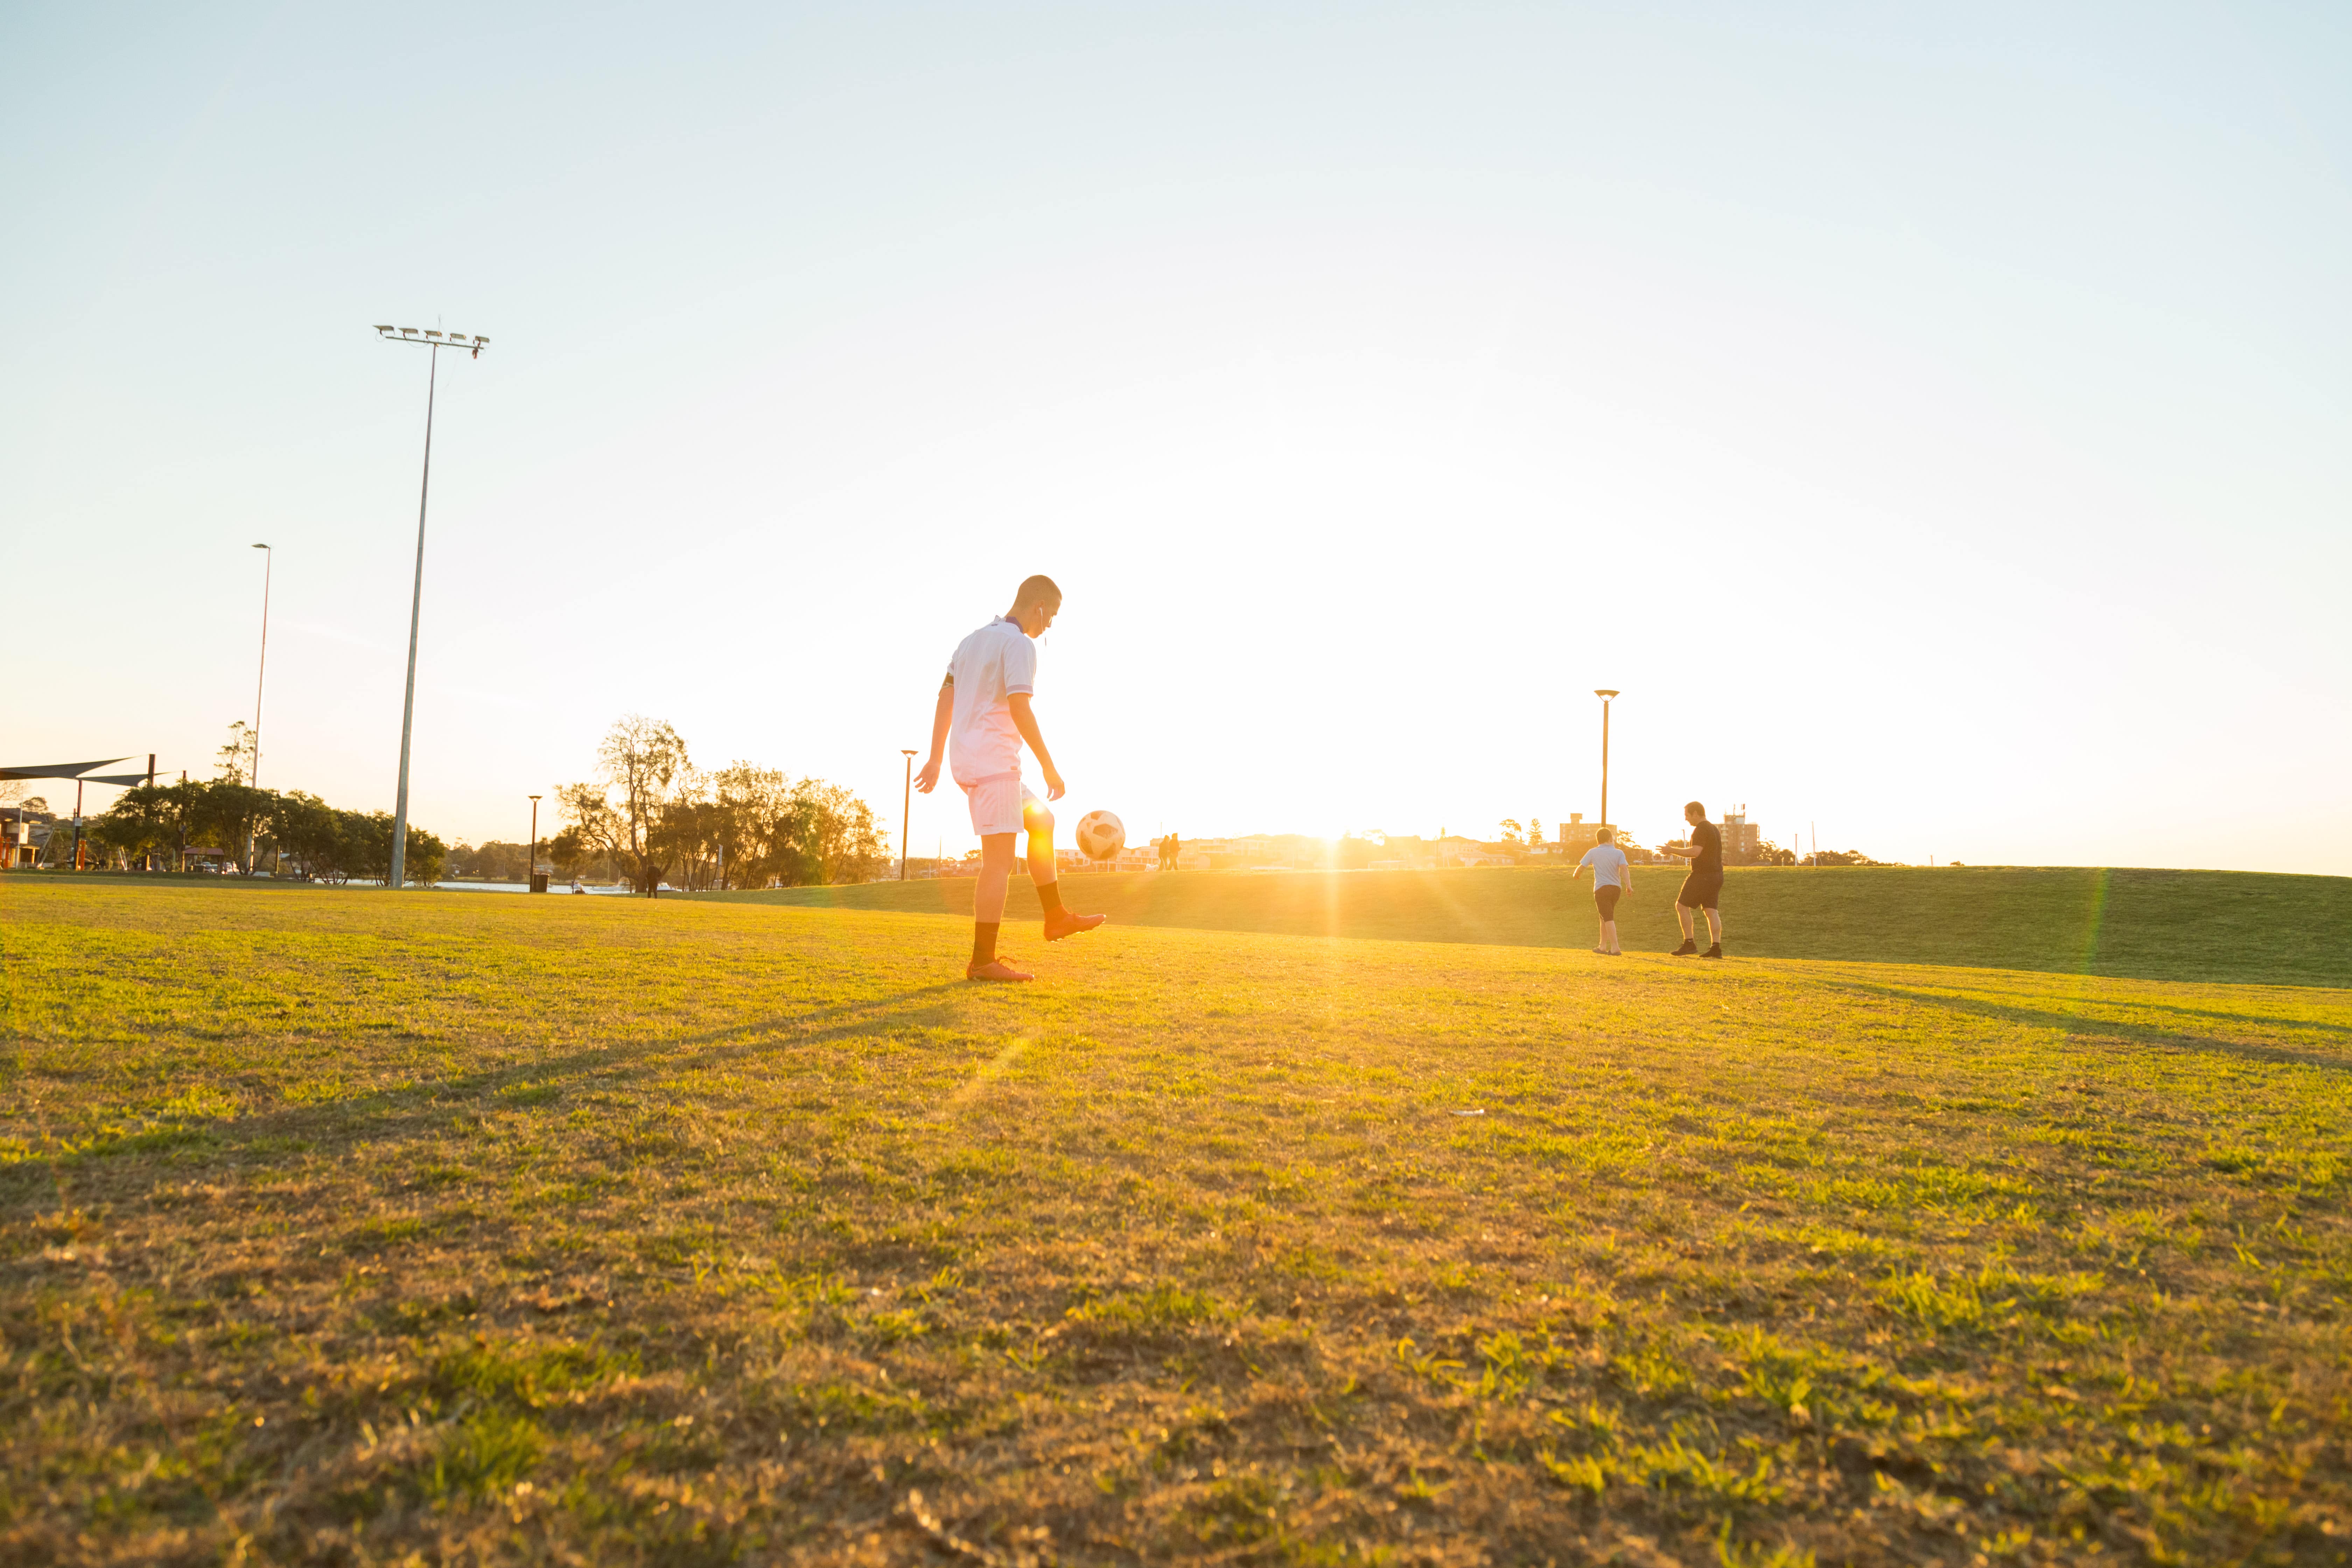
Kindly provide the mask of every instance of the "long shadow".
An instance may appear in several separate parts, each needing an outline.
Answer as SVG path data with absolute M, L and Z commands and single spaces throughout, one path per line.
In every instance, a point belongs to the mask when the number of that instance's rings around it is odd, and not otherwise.
M 2102 1035 L 2199 1052 L 2226 1054 L 2257 1061 L 2318 1067 L 2339 1072 L 2352 1072 L 2352 1059 L 2281 1046 L 2263 1046 L 2056 1011 L 1958 997 L 1900 986 L 1822 977 L 1813 981 L 1822 989 L 1933 1005 L 1950 1011 L 2004 1022 L 2054 1028 L 2072 1035 Z
M 231 1159 L 261 1139 L 305 1137 L 322 1152 L 362 1138 L 370 1143 L 398 1143 L 446 1131 L 452 1101 L 490 1099 L 510 1086 L 572 1083 L 594 1074 L 625 1081 L 714 1068 L 782 1049 L 800 1049 L 837 1040 L 935 1026 L 952 1020 L 944 995 L 970 989 L 963 983 L 939 983 L 885 997 L 768 1016 L 694 1036 L 636 1036 L 567 1053 L 420 1082 L 413 1089 L 377 1093 L 339 1102 L 288 1106 L 190 1129 L 220 1140 L 215 1158 Z M 60 1177 L 89 1172 L 110 1201 L 142 1198 L 163 1182 L 186 1180 L 212 1163 L 209 1159 L 168 1158 L 129 1150 L 123 1153 L 30 1158 L 0 1169 L 0 1215 L 54 1207 L 59 1200 Z M 675 1053 L 693 1053 L 683 1064 Z

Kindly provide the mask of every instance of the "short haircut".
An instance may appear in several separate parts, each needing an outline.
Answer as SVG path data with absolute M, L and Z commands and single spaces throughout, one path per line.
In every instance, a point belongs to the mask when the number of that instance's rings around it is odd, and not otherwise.
M 1062 599 L 1061 590 L 1050 577 L 1043 574 L 1034 574 L 1024 579 L 1017 589 L 1014 604 L 1015 607 L 1044 606 L 1058 609 Z
M 1601 844 L 1613 844 L 1615 836 L 1612 828 L 1603 826 L 1598 830 L 1597 841 Z
M 1706 820 L 1706 812 L 1703 803 L 1695 800 L 1685 804 L 1685 812 L 1686 819 L 1696 822 L 1703 822 Z

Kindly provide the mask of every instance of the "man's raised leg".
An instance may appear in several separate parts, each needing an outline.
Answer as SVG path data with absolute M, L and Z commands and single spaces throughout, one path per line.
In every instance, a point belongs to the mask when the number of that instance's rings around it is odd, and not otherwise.
M 1016 834 L 983 835 L 981 867 L 974 891 L 974 938 L 972 953 L 967 968 L 968 979 L 995 981 L 1029 981 L 1034 976 L 1018 970 L 996 956 L 995 946 L 1005 906 Z
M 1024 821 L 1028 831 L 1029 871 L 1044 912 L 1044 936 L 1049 942 L 1094 929 L 1107 919 L 1102 914 L 1078 916 L 1064 909 L 1059 894 L 1057 868 L 1052 841 L 1055 818 L 1045 804 L 1024 791 Z

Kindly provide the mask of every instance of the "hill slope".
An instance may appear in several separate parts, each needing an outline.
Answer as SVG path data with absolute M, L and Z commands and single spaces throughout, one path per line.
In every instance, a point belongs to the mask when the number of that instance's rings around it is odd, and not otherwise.
M 2352 879 L 2149 869 L 1853 868 L 1826 869 L 1733 868 L 1722 898 L 1729 949 L 1740 955 L 1959 965 L 2150 978 L 2352 985 Z M 1073 907 L 1108 912 L 1118 924 L 1542 947 L 1591 947 L 1595 936 L 1590 883 L 1551 869 L 1338 873 L 1085 875 L 1068 879 Z M 953 879 L 695 896 L 817 907 L 969 915 L 972 881 Z M 1629 950 L 1666 952 L 1680 939 L 1672 908 L 1679 875 L 1659 867 L 1635 869 L 1634 895 L 1620 907 L 1621 938 Z M 1015 878 L 1010 919 L 1034 919 L 1038 906 L 1025 879 Z

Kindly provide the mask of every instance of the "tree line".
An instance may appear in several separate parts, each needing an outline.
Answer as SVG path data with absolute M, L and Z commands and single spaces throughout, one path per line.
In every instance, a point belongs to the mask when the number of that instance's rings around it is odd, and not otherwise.
M 557 790 L 561 828 L 549 844 L 550 858 L 561 872 L 601 859 L 614 865 L 635 890 L 652 897 L 673 876 L 685 889 L 758 888 L 865 881 L 877 878 L 888 862 L 887 840 L 870 806 L 845 787 L 738 761 L 710 773 L 694 767 L 684 739 L 666 721 L 632 714 L 618 721 L 597 748 L 598 776 Z
M 389 875 L 393 823 L 390 814 L 336 808 L 307 792 L 266 790 L 225 777 L 134 786 L 85 826 L 84 841 L 104 861 L 125 868 L 161 862 L 178 865 L 188 850 L 213 850 L 236 868 L 339 883 L 353 879 L 382 880 Z M 404 877 L 411 883 L 429 884 L 444 875 L 447 848 L 440 838 L 412 822 L 407 828 Z

